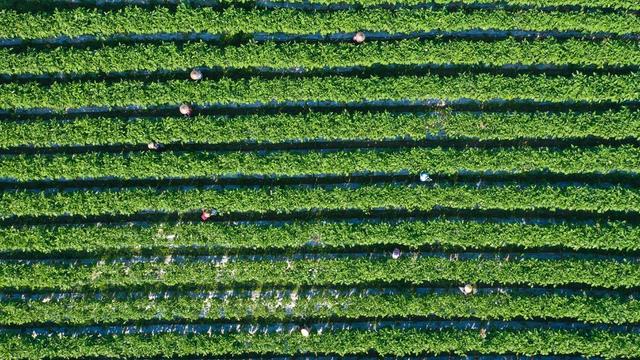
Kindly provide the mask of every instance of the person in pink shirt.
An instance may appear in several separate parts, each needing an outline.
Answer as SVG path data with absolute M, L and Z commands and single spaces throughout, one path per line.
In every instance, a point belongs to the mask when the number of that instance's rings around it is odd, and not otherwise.
M 203 222 L 207 221 L 209 218 L 218 214 L 217 210 L 213 209 L 209 210 L 205 209 L 202 209 L 201 215 L 200 217 Z

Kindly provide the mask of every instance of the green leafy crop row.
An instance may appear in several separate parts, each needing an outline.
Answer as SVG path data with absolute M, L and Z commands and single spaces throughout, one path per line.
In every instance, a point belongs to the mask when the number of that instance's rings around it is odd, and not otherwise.
M 432 331 L 382 329 L 375 331 L 347 331 L 325 332 L 305 338 L 299 332 L 266 334 L 233 333 L 222 335 L 164 333 L 155 335 L 108 335 L 99 337 L 86 335 L 74 336 L 41 336 L 34 338 L 30 335 L 0 335 L 0 355 L 8 359 L 26 359 L 59 358 L 72 359 L 97 356 L 113 358 L 190 356 L 228 356 L 248 354 L 281 354 L 285 355 L 308 354 L 366 355 L 372 352 L 382 355 L 404 356 L 431 353 L 436 354 L 449 353 L 462 354 L 472 352 L 483 354 L 517 354 L 529 356 L 555 354 L 598 356 L 606 358 L 631 358 L 640 352 L 640 335 L 633 333 L 623 334 L 598 330 L 583 332 L 556 330 L 488 331 L 486 336 L 480 336 L 480 330 L 448 330 Z
M 640 4 L 633 0 L 457 0 L 456 3 L 469 4 L 490 4 L 524 6 L 549 7 L 558 6 L 577 6 L 586 8 L 593 7 L 599 7 L 635 10 L 640 9 Z M 432 0 L 428 1 L 422 0 L 309 0 L 308 3 L 329 5 L 336 4 L 347 4 L 367 6 L 386 5 L 386 4 L 399 5 L 419 5 L 432 3 L 442 5 L 452 4 L 451 0 Z M 223 2 L 253 3 L 253 0 L 223 0 Z M 304 2 L 301 0 L 288 0 L 288 2 L 295 3 Z
M 0 147 L 4 148 L 23 145 L 46 147 L 54 144 L 63 145 L 146 144 L 153 140 L 163 144 L 172 143 L 188 143 L 217 144 L 235 142 L 277 143 L 294 141 L 321 140 L 380 140 L 402 138 L 425 139 L 427 124 L 431 123 L 435 124 L 436 119 L 413 114 L 403 114 L 398 116 L 387 113 L 352 113 L 342 112 L 333 114 L 313 113 L 294 115 L 281 114 L 271 115 L 211 116 L 201 115 L 191 117 L 139 118 L 129 119 L 125 118 L 83 117 L 68 120 L 42 119 L 28 122 L 0 121 Z M 602 134 L 617 134 L 612 136 L 640 136 L 640 113 L 625 112 L 618 115 L 605 115 L 599 122 L 597 117 L 585 116 L 582 125 L 585 121 L 594 124 L 586 126 L 589 133 L 603 127 Z M 468 117 L 475 118 L 471 113 Z
M 551 7 L 577 6 L 587 8 L 591 7 L 636 10 L 640 9 L 640 5 L 635 0 L 457 0 L 456 3 L 475 5 L 494 4 L 501 5 Z M 408 6 L 431 4 L 446 5 L 451 4 L 451 0 L 328 0 L 308 0 L 304 3 L 314 4 L 335 5 L 376 6 L 385 5 Z M 81 5 L 90 7 L 98 4 L 97 0 L 0 0 L 0 8 L 8 9 L 41 6 Z M 208 1 L 196 0 L 195 4 L 218 5 L 257 4 L 256 0 L 212 0 Z M 176 3 L 172 0 L 145 0 L 144 4 L 165 5 Z M 114 4 L 139 4 L 141 1 L 123 0 L 116 0 Z M 301 0 L 288 0 L 283 3 L 295 4 L 304 2 Z
M 377 284 L 401 283 L 415 285 L 446 282 L 455 284 L 476 283 L 483 285 L 555 286 L 575 284 L 615 289 L 640 287 L 640 263 L 627 261 L 559 259 L 555 260 L 522 259 L 512 260 L 458 260 L 440 257 L 416 257 L 408 254 L 399 260 L 358 258 L 284 260 L 253 260 L 237 259 L 215 262 L 172 262 L 170 256 L 165 261 L 124 263 L 102 262 L 95 265 L 61 264 L 54 265 L 38 262 L 32 264 L 10 263 L 0 264 L 0 289 L 38 291 L 102 291 L 136 287 L 150 289 L 194 287 L 210 289 L 239 286 L 357 286 Z
M 598 7 L 602 7 L 620 9 L 640 9 L 640 4 L 633 0 L 458 0 L 457 3 L 470 4 L 503 4 L 521 6 L 535 6 L 540 7 L 563 6 Z M 308 0 L 313 4 L 323 4 L 327 5 L 338 4 L 347 4 L 367 6 L 386 5 L 386 4 L 399 5 L 419 5 L 427 3 L 432 3 L 442 5 L 446 5 L 451 4 L 451 0 L 433 0 L 429 1 L 421 0 Z M 223 2 L 251 3 L 254 1 L 246 0 L 224 0 Z M 288 0 L 288 2 L 295 3 L 302 2 L 302 0 Z
M 199 115 L 192 118 L 177 117 L 155 118 L 124 118 L 82 117 L 62 120 L 52 119 L 39 119 L 27 122 L 5 121 L 0 122 L 0 148 L 23 146 L 45 147 L 53 145 L 95 145 L 124 144 L 139 145 L 155 141 L 163 144 L 182 143 L 218 144 L 240 142 L 277 143 L 298 141 L 329 140 L 374 140 L 403 139 L 424 140 L 427 135 L 444 139 L 499 140 L 530 139 L 577 139 L 595 137 L 603 139 L 640 138 L 640 112 L 623 109 L 618 111 L 575 113 L 489 113 L 444 112 L 424 114 L 408 113 L 394 114 L 385 112 L 381 113 L 343 112 L 327 114 L 320 113 L 264 115 L 212 116 Z
M 440 206 L 463 210 L 477 209 L 530 210 L 578 210 L 600 212 L 611 211 L 636 212 L 640 210 L 640 190 L 615 186 L 607 188 L 580 187 L 576 186 L 558 187 L 539 185 L 524 187 L 513 185 L 480 187 L 470 186 L 417 186 L 395 185 L 367 185 L 355 189 L 339 188 L 328 189 L 317 187 L 313 188 L 281 187 L 243 188 L 227 190 L 192 189 L 180 190 L 133 189 L 93 191 L 83 190 L 68 192 L 35 192 L 19 190 L 7 191 L 0 194 L 0 218 L 19 216 L 57 216 L 65 214 L 82 216 L 108 214 L 129 215 L 149 210 L 187 212 L 205 208 L 216 208 L 221 212 L 249 212 L 262 213 L 272 211 L 285 214 L 290 212 L 314 209 L 340 210 L 347 209 L 359 209 L 366 212 L 378 208 L 421 210 L 430 210 Z
M 556 6 L 560 7 L 567 6 L 577 6 L 586 8 L 593 7 L 603 7 L 607 8 L 635 10 L 640 9 L 640 4 L 633 0 L 457 0 L 456 3 L 469 4 L 490 4 L 523 6 L 550 7 Z M 446 5 L 451 4 L 452 0 L 432 0 L 428 1 L 422 0 L 309 0 L 308 3 L 329 5 L 336 4 L 348 4 L 366 6 L 370 6 L 385 5 L 389 4 L 402 6 L 407 5 L 419 5 L 433 3 L 431 4 Z M 254 1 L 248 0 L 223 0 L 223 2 L 236 3 L 251 3 Z M 300 0 L 289 0 L 286 2 L 295 3 L 300 3 L 304 1 Z
M 236 80 L 226 78 L 216 81 L 174 81 L 145 83 L 140 81 L 55 83 L 49 86 L 32 83 L 20 84 L 14 83 L 0 84 L 0 107 L 7 110 L 25 108 L 47 108 L 58 111 L 87 106 L 98 106 L 113 107 L 134 105 L 143 107 L 158 105 L 177 105 L 183 102 L 203 104 L 259 103 L 293 101 L 321 101 L 354 102 L 368 100 L 387 100 L 392 99 L 412 101 L 439 99 L 446 101 L 457 100 L 462 98 L 483 101 L 495 99 L 546 101 L 589 101 L 596 102 L 611 101 L 616 102 L 637 100 L 640 96 L 640 72 L 627 75 L 590 75 L 576 74 L 570 77 L 551 77 L 543 75 L 519 75 L 514 77 L 484 74 L 463 74 L 456 76 L 439 76 L 435 75 L 370 78 L 335 77 L 283 78 L 272 79 L 252 78 Z
M 205 249 L 213 253 L 221 253 L 248 250 L 295 251 L 307 245 L 326 250 L 366 246 L 401 245 L 414 249 L 424 246 L 438 246 L 450 251 L 457 249 L 499 249 L 506 246 L 516 246 L 526 248 L 538 248 L 555 247 L 576 250 L 592 249 L 633 251 L 640 249 L 640 227 L 632 226 L 622 222 L 612 222 L 595 225 L 560 224 L 538 225 L 516 223 L 481 223 L 470 221 L 451 221 L 443 219 L 392 223 L 368 223 L 352 224 L 340 222 L 296 222 L 275 226 L 242 224 L 238 225 L 214 223 L 201 224 L 193 223 L 164 224 L 144 226 L 49 226 L 45 225 L 24 227 L 0 228 L 0 253 L 19 252 L 23 251 L 50 254 L 58 252 L 75 251 L 96 255 L 125 252 L 134 253 L 151 250 L 156 253 L 165 254 L 193 249 Z
M 628 66 L 640 63 L 640 45 L 634 41 L 612 40 L 597 42 L 578 40 L 559 41 L 552 39 L 533 41 L 502 40 L 493 42 L 461 40 L 449 41 L 422 41 L 414 39 L 395 42 L 369 42 L 363 45 L 344 43 L 250 43 L 238 46 L 221 47 L 201 42 L 182 44 L 145 44 L 108 46 L 97 49 L 84 49 L 61 47 L 47 51 L 32 49 L 15 53 L 10 49 L 0 49 L 0 74 L 74 74 L 137 71 L 184 70 L 195 67 L 228 68 L 236 69 L 257 68 L 289 69 L 294 66 L 309 70 L 320 70 L 329 67 L 346 67 L 353 66 L 447 64 L 500 66 L 514 64 L 526 65 L 547 64 L 560 66 L 567 65 L 606 67 L 613 66 Z
M 424 31 L 500 30 L 557 31 L 578 31 L 588 33 L 632 34 L 640 32 L 640 19 L 632 13 L 608 13 L 596 11 L 550 12 L 537 10 L 511 11 L 500 10 L 450 11 L 426 9 L 411 9 L 389 10 L 385 9 L 343 10 L 328 12 L 311 12 L 289 9 L 261 10 L 245 10 L 231 7 L 221 11 L 210 8 L 193 8 L 181 5 L 175 11 L 168 8 L 156 8 L 152 10 L 135 7 L 112 11 L 82 8 L 70 10 L 58 10 L 52 13 L 25 13 L 8 10 L 0 10 L 0 38 L 16 38 L 31 39 L 61 36 L 78 37 L 86 34 L 101 37 L 119 34 L 198 33 L 202 32 L 229 35 L 261 33 L 314 34 L 329 34 L 364 30 L 376 32 L 409 33 Z
M 356 173 L 371 172 L 393 174 L 407 172 L 416 176 L 423 171 L 433 174 L 455 175 L 461 172 L 494 172 L 520 174 L 546 171 L 563 174 L 621 172 L 640 173 L 640 149 L 634 146 L 610 147 L 599 146 L 594 148 L 574 148 L 559 150 L 523 148 L 493 149 L 470 148 L 462 150 L 435 148 L 431 149 L 417 148 L 394 150 L 365 150 L 326 152 L 320 151 L 301 152 L 279 151 L 262 154 L 254 152 L 161 152 L 147 152 L 120 154 L 96 153 L 65 155 L 21 155 L 0 157 L 0 177 L 20 181 L 40 180 L 112 178 L 130 179 L 153 178 L 181 178 L 236 175 L 285 176 L 304 176 L 318 174 L 347 175 Z
M 0 325 L 21 325 L 51 323 L 59 325 L 126 324 L 142 321 L 198 321 L 203 319 L 214 320 L 248 321 L 257 320 L 285 321 L 373 318 L 380 319 L 406 317 L 470 318 L 486 320 L 539 319 L 570 319 L 590 323 L 612 323 L 621 324 L 640 321 L 640 300 L 625 300 L 615 297 L 604 297 L 545 295 L 538 296 L 495 294 L 467 296 L 451 294 L 437 294 L 417 295 L 413 294 L 336 296 L 332 294 L 301 296 L 294 292 L 283 297 L 235 297 L 231 299 L 222 299 L 217 297 L 197 298 L 187 295 L 166 298 L 106 299 L 73 299 L 0 302 Z

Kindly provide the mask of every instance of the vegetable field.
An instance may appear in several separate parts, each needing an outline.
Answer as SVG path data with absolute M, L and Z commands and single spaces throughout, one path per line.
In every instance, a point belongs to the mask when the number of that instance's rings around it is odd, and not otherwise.
M 640 359 L 640 1 L 629 0 L 0 0 L 0 359 L 371 359 L 394 358 L 451 359 Z

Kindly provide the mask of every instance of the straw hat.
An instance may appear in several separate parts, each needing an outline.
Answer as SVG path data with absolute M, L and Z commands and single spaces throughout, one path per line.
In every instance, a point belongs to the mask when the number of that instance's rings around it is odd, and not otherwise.
M 203 76 L 202 72 L 201 71 L 197 69 L 193 69 L 190 73 L 190 78 L 195 81 L 201 80 Z
M 179 110 L 182 115 L 188 116 L 191 115 L 192 111 L 192 109 L 189 105 L 185 104 L 181 104 Z
M 364 42 L 366 38 L 366 37 L 364 33 L 360 31 L 361 32 L 357 32 L 353 37 L 353 40 L 354 42 L 359 44 Z

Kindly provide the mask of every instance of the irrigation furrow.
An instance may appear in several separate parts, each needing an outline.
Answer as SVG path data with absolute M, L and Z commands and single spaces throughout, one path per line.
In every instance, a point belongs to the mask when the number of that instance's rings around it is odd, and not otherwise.
M 524 65 L 518 64 L 496 65 L 432 64 L 409 65 L 395 64 L 383 65 L 332 67 L 320 69 L 306 69 L 302 67 L 282 68 L 257 67 L 247 68 L 209 68 L 197 67 L 203 74 L 203 79 L 210 80 L 218 80 L 224 78 L 237 80 L 255 77 L 264 79 L 316 77 L 349 76 L 364 78 L 374 77 L 417 76 L 429 74 L 436 74 L 444 76 L 449 76 L 461 73 L 488 74 L 511 76 L 526 74 L 570 77 L 577 73 L 625 75 L 640 71 L 640 66 L 636 65 L 624 66 L 614 66 L 579 65 L 569 64 L 565 65 L 545 64 Z M 55 83 L 78 81 L 97 81 L 112 83 L 125 79 L 149 82 L 188 79 L 190 71 L 182 70 L 163 70 L 153 71 L 141 70 L 118 72 L 98 73 L 94 72 L 82 73 L 20 74 L 16 75 L 0 74 L 0 83 L 29 83 L 36 82 L 42 85 L 49 85 Z
M 531 186 L 542 183 L 559 188 L 574 187 L 585 187 L 603 189 L 615 187 L 634 188 L 640 186 L 640 174 L 621 171 L 612 171 L 608 173 L 570 173 L 566 174 L 547 171 L 529 171 L 518 173 L 506 171 L 477 171 L 461 170 L 455 174 L 423 172 L 429 176 L 425 183 L 420 181 L 421 174 L 404 171 L 393 173 L 361 172 L 345 175 L 326 174 L 296 175 L 242 174 L 237 175 L 213 174 L 209 176 L 179 177 L 154 177 L 126 179 L 114 176 L 91 178 L 45 180 L 29 180 L 21 181 L 10 179 L 0 180 L 0 189 L 5 191 L 18 190 L 51 191 L 51 190 L 80 191 L 84 189 L 101 190 L 115 190 L 145 188 L 152 187 L 165 190 L 202 188 L 219 190 L 245 188 L 254 188 L 264 186 L 294 186 L 304 188 L 321 186 L 326 189 L 343 188 L 356 188 L 366 185 L 373 185 L 389 183 L 422 186 L 438 186 L 471 185 L 479 189 L 485 187 L 506 186 L 516 184 L 523 187 Z
M 386 220 L 402 218 L 407 219 L 412 218 L 431 219 L 443 216 L 464 219 L 496 220 L 509 222 L 546 223 L 593 223 L 603 221 L 623 221 L 633 224 L 640 224 L 640 213 L 633 213 L 621 211 L 608 211 L 600 212 L 577 210 L 539 209 L 534 210 L 474 209 L 463 209 L 440 206 L 428 211 L 419 211 L 403 209 L 372 209 L 365 211 L 358 209 L 330 210 L 326 209 L 316 209 L 304 211 L 292 211 L 287 213 L 271 212 L 231 212 L 211 217 L 208 221 L 219 223 L 230 222 L 234 223 L 251 222 L 273 222 L 303 220 L 323 220 L 334 221 L 348 219 L 365 219 L 376 218 Z M 49 225 L 133 223 L 139 222 L 154 223 L 196 221 L 200 219 L 201 211 L 181 212 L 155 211 L 150 210 L 128 215 L 103 214 L 99 215 L 62 215 L 54 216 L 34 215 L 28 216 L 24 215 L 5 218 L 0 221 L 0 226 Z
M 41 258 L 37 259 L 17 257 L 6 257 L 0 258 L 0 266 L 8 264 L 33 265 L 38 264 L 57 266 L 91 266 L 109 264 L 130 266 L 136 264 L 150 264 L 154 263 L 177 264 L 201 263 L 222 266 L 228 263 L 242 261 L 276 262 L 305 260 L 320 261 L 340 259 L 347 260 L 351 259 L 384 260 L 391 259 L 393 248 L 389 251 L 379 252 L 358 252 L 350 251 L 317 253 L 295 252 L 284 254 L 280 251 L 263 254 L 188 255 L 140 256 L 136 255 L 132 256 L 109 258 L 81 258 L 70 258 L 65 256 L 53 258 Z M 448 259 L 455 261 L 485 260 L 510 261 L 519 261 L 529 259 L 549 261 L 562 260 L 588 260 L 633 263 L 640 263 L 640 257 L 629 254 L 618 255 L 606 254 L 597 254 L 581 252 L 551 252 L 529 251 L 511 252 L 502 250 L 482 252 L 461 250 L 453 252 L 408 250 L 401 257 L 413 259 L 432 258 Z
M 179 43 L 202 41 L 212 44 L 223 45 L 238 45 L 254 42 L 260 43 L 265 42 L 287 43 L 295 41 L 343 43 L 352 42 L 353 33 L 337 33 L 326 35 L 315 34 L 301 35 L 281 33 L 256 33 L 233 37 L 226 37 L 220 34 L 202 33 L 158 33 L 154 34 L 126 34 L 103 36 L 84 35 L 75 37 L 62 36 L 50 38 L 37 39 L 5 38 L 0 40 L 0 47 L 16 49 L 31 47 L 44 48 L 52 46 L 86 47 L 100 47 L 106 45 L 174 42 Z M 631 40 L 635 41 L 640 40 L 640 34 L 635 33 L 625 34 L 618 34 L 606 32 L 554 31 L 500 30 L 475 30 L 443 31 L 439 30 L 404 33 L 366 32 L 366 37 L 371 41 L 394 41 L 412 39 L 424 39 L 453 40 L 457 39 L 495 41 L 509 38 L 534 40 L 552 38 L 560 40 L 577 39 L 592 41 L 603 41 L 609 39 Z
M 513 139 L 480 139 L 476 137 L 459 137 L 453 138 L 446 135 L 428 135 L 421 139 L 399 138 L 390 138 L 382 140 L 355 139 L 333 140 L 327 140 L 322 138 L 293 140 L 280 142 L 259 142 L 249 138 L 245 141 L 216 143 L 196 142 L 186 143 L 182 142 L 162 143 L 162 151 L 181 153 L 198 151 L 217 152 L 251 152 L 300 151 L 362 149 L 380 149 L 423 148 L 428 149 L 437 148 L 462 150 L 471 148 L 494 149 L 504 149 L 517 147 L 565 149 L 576 147 L 595 147 L 602 146 L 615 147 L 631 145 L 640 147 L 640 138 L 631 136 L 627 138 L 604 138 L 599 136 L 550 138 L 526 138 L 520 137 Z M 0 156 L 13 155 L 36 155 L 106 153 L 115 154 L 149 151 L 148 143 L 111 143 L 107 145 L 88 145 L 84 144 L 62 145 L 53 144 L 49 145 L 30 144 L 0 148 Z
M 287 151 L 291 150 L 300 151 L 356 149 L 378 149 L 421 148 L 430 149 L 435 148 L 463 150 L 471 148 L 494 149 L 504 149 L 517 147 L 565 149 L 576 147 L 582 148 L 603 146 L 614 147 L 629 145 L 640 146 L 640 139 L 632 136 L 625 138 L 605 138 L 597 136 L 552 138 L 528 138 L 520 137 L 512 139 L 480 139 L 476 137 L 452 137 L 433 135 L 427 135 L 424 139 L 396 138 L 390 138 L 382 140 L 374 140 L 360 139 L 328 140 L 320 138 L 295 140 L 279 142 L 260 142 L 250 139 L 237 142 L 220 143 L 190 142 L 161 143 L 162 151 L 181 153 L 197 151 L 220 152 L 256 152 Z M 7 155 L 36 155 L 104 153 L 116 154 L 149 151 L 148 143 L 113 143 L 106 145 L 88 145 L 84 144 L 62 145 L 46 145 L 32 144 L 0 148 L 0 156 Z
M 212 245 L 172 245 L 169 240 L 165 245 L 146 246 L 130 245 L 100 251 L 92 250 L 80 250 L 74 249 L 59 251 L 40 252 L 35 250 L 0 251 L 0 263 L 12 263 L 34 264 L 38 263 L 57 264 L 94 264 L 101 261 L 129 262 L 133 263 L 162 262 L 169 257 L 174 261 L 182 262 L 191 259 L 198 261 L 217 263 L 235 259 L 275 260 L 280 259 L 274 253 L 285 254 L 282 258 L 290 256 L 301 259 L 348 258 L 387 258 L 396 249 L 408 256 L 444 256 L 448 254 L 452 257 L 463 259 L 474 259 L 463 247 L 430 245 L 408 247 L 402 244 L 395 244 L 391 242 L 385 244 L 342 247 L 317 244 L 310 240 L 307 244 L 297 247 L 282 248 L 278 247 L 254 250 L 246 248 L 234 248 Z M 639 262 L 640 250 L 615 250 L 589 249 L 579 250 L 548 246 L 534 248 L 514 245 L 497 247 L 480 247 L 473 249 L 480 258 L 491 258 L 513 260 L 528 258 L 545 259 L 586 259 L 628 261 Z
M 614 102 L 610 101 L 600 101 L 596 103 L 585 101 L 564 101 L 560 102 L 544 101 L 495 99 L 482 101 L 468 99 L 446 100 L 436 98 L 432 99 L 416 101 L 410 100 L 386 100 L 345 102 L 327 101 L 290 101 L 278 102 L 274 101 L 253 103 L 211 104 L 193 104 L 193 115 L 211 114 L 216 115 L 277 114 L 297 114 L 311 110 L 320 113 L 325 113 L 345 111 L 394 112 L 426 112 L 441 109 L 447 109 L 459 111 L 521 111 L 525 112 L 542 111 L 599 111 L 616 110 L 626 108 L 634 110 L 640 108 L 640 100 Z M 80 116 L 174 116 L 178 114 L 179 103 L 174 105 L 152 106 L 88 106 L 76 108 L 70 108 L 60 112 L 48 108 L 0 109 L 0 119 L 6 119 L 23 120 L 37 118 L 55 118 L 69 115 Z
M 298 286 L 294 287 L 278 286 L 243 288 L 213 289 L 207 292 L 201 289 L 191 290 L 184 290 L 168 289 L 164 291 L 156 291 L 148 289 L 142 291 L 94 292 L 0 292 L 0 302 L 25 302 L 30 301 L 47 303 L 65 300 L 92 300 L 99 301 L 147 299 L 151 301 L 158 299 L 169 299 L 181 297 L 186 297 L 203 300 L 210 299 L 224 300 L 231 298 L 250 299 L 291 298 L 292 293 L 301 298 L 312 298 L 320 296 L 327 296 L 337 298 L 388 295 L 424 296 L 429 295 L 456 295 L 463 296 L 459 286 L 441 287 L 432 287 L 405 285 L 396 287 L 388 286 L 379 287 L 353 286 L 333 287 L 320 287 Z M 599 298 L 637 299 L 637 295 L 626 289 L 613 289 L 579 288 L 558 286 L 548 287 L 520 287 L 512 285 L 503 287 L 489 286 L 476 286 L 474 295 L 481 296 L 495 295 L 522 296 L 585 296 Z
M 130 180 L 117 178 L 105 179 L 82 179 L 26 182 L 10 181 L 0 183 L 6 185 L 0 189 L 10 192 L 25 190 L 31 193 L 41 193 L 50 194 L 60 192 L 68 194 L 90 190 L 96 193 L 103 192 L 121 192 L 132 190 L 153 188 L 154 191 L 173 191 L 208 190 L 223 191 L 227 190 L 258 189 L 262 187 L 300 189 L 309 189 L 320 188 L 324 190 L 344 189 L 351 190 L 378 185 L 400 185 L 410 187 L 424 187 L 433 188 L 463 186 L 472 187 L 476 189 L 497 188 L 516 186 L 520 189 L 542 185 L 560 189 L 567 188 L 609 189 L 616 188 L 633 190 L 637 188 L 638 174 L 625 172 L 597 173 L 578 173 L 564 174 L 542 171 L 515 173 L 495 171 L 478 172 L 474 171 L 461 170 L 455 174 L 435 173 L 412 173 L 405 171 L 395 173 L 365 172 L 346 175 L 317 174 L 298 176 L 277 176 L 244 174 L 234 175 L 214 175 L 207 177 L 150 179 L 138 179 Z M 424 181 L 419 178 L 425 174 L 429 177 Z
M 295 323 L 276 323 L 265 325 L 231 322 L 227 323 L 197 324 L 184 325 L 180 324 L 167 325 L 127 326 L 88 326 L 76 328 L 59 326 L 43 327 L 27 327 L 16 329 L 0 327 L 0 334 L 45 336 L 61 334 L 65 336 L 100 335 L 104 336 L 116 334 L 144 334 L 148 335 L 166 333 L 195 334 L 224 334 L 242 332 L 253 334 L 284 333 L 292 333 L 306 327 L 314 334 L 326 332 L 347 331 L 373 331 L 383 329 L 439 331 L 447 329 L 464 330 L 476 330 L 499 331 L 504 330 L 519 331 L 535 329 L 546 329 L 572 331 L 591 331 L 595 330 L 622 333 L 636 334 L 640 333 L 640 326 L 632 325 L 609 325 L 554 321 L 474 321 L 470 320 L 448 321 L 444 320 L 422 321 L 383 321 L 370 322 L 364 321 L 342 322 L 327 322 L 303 324 Z

